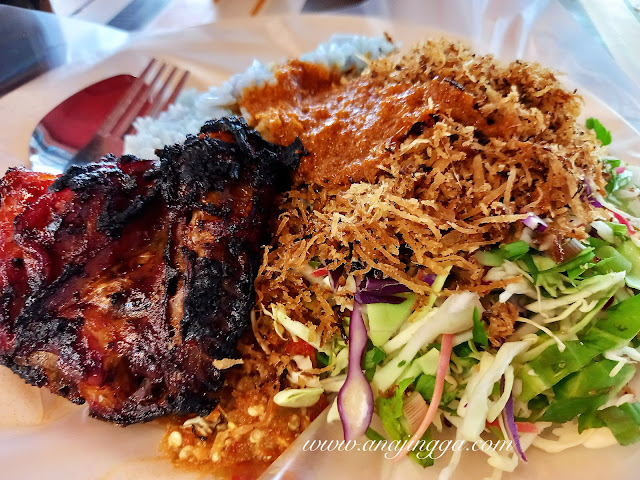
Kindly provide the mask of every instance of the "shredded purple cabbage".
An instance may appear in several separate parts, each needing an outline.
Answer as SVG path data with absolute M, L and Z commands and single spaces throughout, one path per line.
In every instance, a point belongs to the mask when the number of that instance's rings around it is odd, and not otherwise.
M 592 197 L 589 197 L 589 201 L 591 205 L 597 208 L 603 208 L 604 206 L 599 201 Z
M 409 288 L 393 279 L 379 279 L 367 278 L 365 284 L 364 290 L 371 292 L 378 292 L 382 294 L 390 294 L 405 293 L 410 291 Z
M 517 454 L 524 462 L 528 461 L 521 447 L 519 434 L 518 431 L 514 416 L 513 397 L 511 392 L 501 415 L 506 428 L 508 437 L 512 440 L 514 446 Z M 504 391 L 504 376 L 501 382 L 501 391 Z
M 329 282 L 331 287 L 334 292 L 337 290 L 339 279 L 342 275 L 344 272 L 344 265 L 340 265 L 339 267 L 334 270 L 329 270 L 328 272 Z
M 356 302 L 363 304 L 386 303 L 391 304 L 399 304 L 405 301 L 405 298 L 393 295 L 389 295 L 373 293 L 365 292 L 356 293 L 355 298 Z
M 584 183 L 584 191 L 580 198 L 583 201 L 587 201 L 593 206 L 597 208 L 603 208 L 604 206 L 597 200 L 592 196 L 593 193 L 589 181 L 585 179 Z
M 355 297 L 356 302 L 363 304 L 381 303 L 398 304 L 404 302 L 406 298 L 395 296 L 400 293 L 406 293 L 411 291 L 409 288 L 393 279 L 377 279 L 368 277 L 360 284 L 356 292 Z
M 428 273 L 430 274 L 425 274 L 423 275 L 422 280 L 432 286 L 435 281 L 437 277 L 438 276 L 432 273 Z

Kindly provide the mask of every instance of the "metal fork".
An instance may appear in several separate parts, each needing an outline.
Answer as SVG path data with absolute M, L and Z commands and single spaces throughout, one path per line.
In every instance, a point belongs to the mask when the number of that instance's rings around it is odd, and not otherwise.
M 163 73 L 170 67 L 167 63 L 160 63 L 153 57 L 141 74 L 131 85 L 125 94 L 107 117 L 91 140 L 81 149 L 76 153 L 66 166 L 87 164 L 98 160 L 107 153 L 122 154 L 124 142 L 123 136 L 132 129 L 132 125 L 135 119 L 140 116 L 150 116 L 155 117 L 171 105 L 184 86 L 189 76 L 189 71 L 182 70 L 174 66 L 165 77 Z

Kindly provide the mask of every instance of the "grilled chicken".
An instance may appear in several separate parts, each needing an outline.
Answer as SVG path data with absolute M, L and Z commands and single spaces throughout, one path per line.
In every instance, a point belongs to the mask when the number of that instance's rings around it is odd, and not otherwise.
M 130 156 L 106 157 L 103 162 L 72 168 L 60 177 L 11 168 L 0 184 L 0 361 L 33 385 L 44 386 L 76 403 L 87 403 L 92 416 L 120 424 L 143 422 L 165 414 L 206 414 L 217 405 L 216 391 L 223 385 L 223 375 L 214 365 L 214 360 L 233 357 L 238 339 L 246 327 L 254 298 L 253 284 L 261 256 L 261 245 L 269 242 L 269 227 L 277 193 L 288 188 L 290 175 L 305 152 L 298 140 L 286 148 L 266 142 L 241 119 L 232 118 L 208 122 L 197 136 L 157 152 L 160 160 L 143 160 Z

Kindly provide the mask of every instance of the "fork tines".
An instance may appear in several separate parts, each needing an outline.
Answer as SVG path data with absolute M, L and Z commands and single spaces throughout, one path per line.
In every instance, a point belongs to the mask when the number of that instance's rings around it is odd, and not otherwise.
M 130 130 L 135 119 L 140 116 L 150 115 L 156 116 L 174 102 L 190 73 L 164 63 L 158 64 L 157 59 L 151 59 L 140 76 L 134 81 L 88 143 L 75 154 L 66 166 L 81 165 L 97 161 L 106 153 L 121 154 L 123 147 L 123 136 Z
M 189 72 L 163 62 L 163 64 L 152 58 L 141 74 L 131 86 L 118 105 L 105 121 L 100 129 L 99 133 L 119 137 L 124 136 L 132 126 L 134 120 L 140 116 L 157 116 L 174 102 L 188 78 Z

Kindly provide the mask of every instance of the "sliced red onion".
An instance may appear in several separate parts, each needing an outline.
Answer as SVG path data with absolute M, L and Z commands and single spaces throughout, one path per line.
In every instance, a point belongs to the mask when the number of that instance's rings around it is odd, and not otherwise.
M 511 393 L 501 414 L 508 436 L 513 443 L 517 454 L 524 462 L 528 462 L 520 444 L 520 439 L 516 422 L 514 417 L 513 398 Z M 501 382 L 501 391 L 504 391 L 504 377 Z
M 364 304 L 384 303 L 393 304 L 399 304 L 405 301 L 407 298 L 396 296 L 396 295 L 376 293 L 378 292 L 373 292 L 362 291 L 355 294 L 355 299 L 357 303 Z
M 368 338 L 367 331 L 362 316 L 359 303 L 355 301 L 349 324 L 348 368 L 346 381 L 340 390 L 337 399 L 338 410 L 343 427 L 345 441 L 354 440 L 364 435 L 372 419 L 374 407 L 374 401 L 372 389 L 361 368 L 361 364 Z
M 546 230 L 547 226 L 544 220 L 538 216 L 534 214 L 529 214 L 529 216 L 521 221 L 528 227 L 538 232 L 543 232 Z
M 614 171 L 615 171 L 616 174 L 622 174 L 626 169 L 626 167 L 624 166 L 618 166 L 620 167 L 616 167 Z
M 540 222 L 540 218 L 536 215 L 532 214 L 528 214 L 530 215 L 521 221 L 528 227 L 532 229 L 536 228 Z

